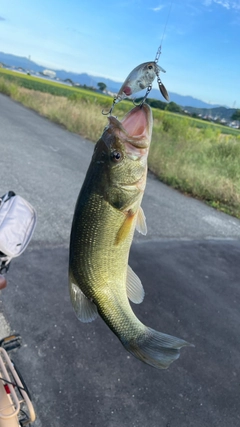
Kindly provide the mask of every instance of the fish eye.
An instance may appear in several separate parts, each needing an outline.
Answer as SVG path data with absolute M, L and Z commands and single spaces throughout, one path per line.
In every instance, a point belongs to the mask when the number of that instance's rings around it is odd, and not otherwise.
M 122 160 L 122 153 L 118 151 L 116 151 L 116 150 L 112 152 L 111 155 L 111 160 L 116 163 Z
M 152 65 L 148 65 L 148 68 L 149 70 L 153 68 L 153 66 Z

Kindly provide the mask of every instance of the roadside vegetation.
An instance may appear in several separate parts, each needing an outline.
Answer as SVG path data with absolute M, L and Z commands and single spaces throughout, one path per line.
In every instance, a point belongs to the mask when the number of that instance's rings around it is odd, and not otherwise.
M 240 131 L 173 113 L 153 108 L 154 120 L 153 136 L 149 158 L 149 168 L 160 180 L 185 193 L 203 200 L 218 209 L 240 218 Z M 112 98 L 92 91 L 73 87 L 68 87 L 56 82 L 46 82 L 34 77 L 24 75 L 15 77 L 15 73 L 0 69 L 0 91 L 51 120 L 64 126 L 70 131 L 80 134 L 94 141 L 98 139 L 107 123 L 107 117 L 101 114 L 102 109 L 110 109 Z M 132 106 L 131 101 L 123 101 L 115 106 L 114 114 L 121 118 Z

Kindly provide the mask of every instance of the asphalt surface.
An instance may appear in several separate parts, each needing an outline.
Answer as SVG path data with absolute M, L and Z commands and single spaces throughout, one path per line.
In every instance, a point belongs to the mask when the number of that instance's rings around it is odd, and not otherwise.
M 24 346 L 13 356 L 30 389 L 38 418 L 35 426 L 102 427 L 237 427 L 240 423 L 239 395 L 240 391 L 240 341 L 239 337 L 240 323 L 239 305 L 240 301 L 240 243 L 240 221 L 212 209 L 200 202 L 176 192 L 149 175 L 143 204 L 148 226 L 148 236 L 136 235 L 131 249 L 130 264 L 141 279 L 146 293 L 143 303 L 132 308 L 142 322 L 156 329 L 182 338 L 194 344 L 195 348 L 183 348 L 179 359 L 167 370 L 159 371 L 142 363 L 126 352 L 118 340 L 100 318 L 89 324 L 81 324 L 74 315 L 69 299 L 67 281 L 69 234 L 75 202 L 89 163 L 93 149 L 92 143 L 63 129 L 0 94 L 0 139 L 1 165 L 0 170 L 1 194 L 11 189 L 29 200 L 37 209 L 38 223 L 33 239 L 23 255 L 13 261 L 8 276 L 8 287 L 0 293 L 1 336 L 9 330 L 21 332 Z

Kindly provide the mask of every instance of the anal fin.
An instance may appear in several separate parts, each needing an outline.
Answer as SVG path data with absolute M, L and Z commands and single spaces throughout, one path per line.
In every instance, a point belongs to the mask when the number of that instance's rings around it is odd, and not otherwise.
M 70 280 L 69 287 L 71 300 L 75 313 L 77 317 L 81 322 L 86 323 L 90 322 L 96 319 L 98 315 L 98 313 L 96 305 L 86 297 L 76 284 L 71 281 L 71 278 Z
M 136 304 L 140 304 L 143 301 L 145 293 L 140 279 L 139 278 L 134 272 L 128 264 L 127 275 L 127 281 L 126 283 L 127 295 L 130 300 L 131 301 Z

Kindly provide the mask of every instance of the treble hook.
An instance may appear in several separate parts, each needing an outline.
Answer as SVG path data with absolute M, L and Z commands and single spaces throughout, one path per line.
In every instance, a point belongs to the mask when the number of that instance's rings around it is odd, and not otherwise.
M 103 109 L 102 112 L 103 113 L 101 114 L 106 115 L 110 114 L 110 116 L 112 112 L 114 107 L 117 100 L 117 98 L 114 98 L 113 101 L 112 105 L 109 111 L 107 112 L 106 113 Z
M 152 85 L 149 85 L 147 89 L 146 93 L 142 100 L 139 104 L 135 103 L 134 99 L 133 102 L 133 103 L 135 106 L 139 106 L 141 108 L 146 100 L 147 98 L 147 97 L 151 91 L 152 89 Z

